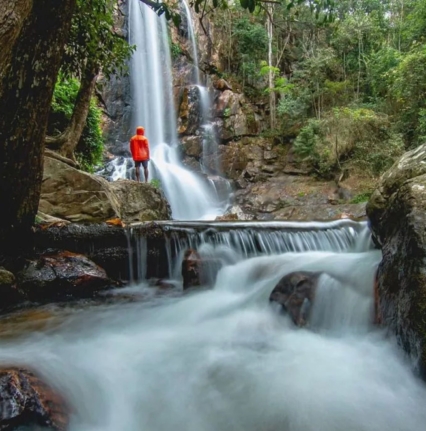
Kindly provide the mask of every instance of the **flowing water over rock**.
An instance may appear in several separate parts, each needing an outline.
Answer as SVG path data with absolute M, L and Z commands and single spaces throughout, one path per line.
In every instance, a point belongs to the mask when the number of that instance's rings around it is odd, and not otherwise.
M 3 342 L 0 354 L 0 363 L 32 367 L 66 397 L 71 406 L 70 431 L 115 431 L 119 430 L 182 431 L 263 431 L 418 431 L 424 429 L 426 421 L 426 390 L 424 384 L 415 378 L 406 359 L 384 332 L 372 325 L 373 305 L 373 281 L 381 253 L 371 248 L 365 225 L 354 225 L 352 235 L 336 230 L 294 251 L 274 250 L 256 257 L 244 257 L 230 242 L 226 246 L 231 258 L 219 272 L 213 289 L 190 292 L 180 297 L 155 296 L 145 302 L 99 306 L 66 314 L 60 326 Z M 282 276 L 296 271 L 321 272 L 309 327 L 297 328 L 268 298 Z M 142 282 L 128 289 L 128 293 L 147 290 Z M 306 237 L 310 237 L 308 227 L 304 226 Z M 213 240 L 208 246 L 218 246 Z

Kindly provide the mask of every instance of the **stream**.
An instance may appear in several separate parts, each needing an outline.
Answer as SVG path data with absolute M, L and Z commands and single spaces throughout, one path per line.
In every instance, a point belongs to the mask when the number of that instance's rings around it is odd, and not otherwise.
M 19 364 L 33 368 L 48 382 L 63 393 L 72 407 L 70 431 L 171 431 L 278 431 L 419 431 L 426 428 L 426 388 L 413 374 L 412 365 L 386 331 L 373 325 L 373 279 L 382 254 L 359 234 L 354 243 L 344 249 L 322 251 L 320 243 L 298 252 L 271 253 L 250 257 L 228 248 L 234 259 L 220 269 L 212 289 L 195 289 L 184 294 L 173 291 L 157 294 L 142 280 L 120 291 L 134 297 L 134 302 L 113 301 L 95 306 L 52 308 L 51 324 L 13 337 L 3 337 L 0 353 L 0 363 Z M 283 275 L 299 271 L 322 271 L 309 325 L 304 328 L 297 328 L 277 305 L 269 302 L 269 294 Z M 120 295 L 119 289 L 110 293 Z

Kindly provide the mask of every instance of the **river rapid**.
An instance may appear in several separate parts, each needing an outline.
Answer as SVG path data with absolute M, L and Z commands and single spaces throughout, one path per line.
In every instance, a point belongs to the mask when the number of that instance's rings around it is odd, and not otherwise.
M 189 292 L 185 295 L 167 294 L 158 295 L 142 281 L 121 291 L 134 298 L 135 302 L 105 304 L 56 312 L 60 318 L 55 325 L 1 341 L 0 362 L 6 364 L 21 364 L 33 368 L 66 396 L 72 408 L 70 431 L 224 431 L 420 431 L 426 429 L 426 386 L 414 376 L 412 364 L 402 353 L 391 336 L 373 325 L 373 283 L 375 271 L 381 257 L 380 251 L 365 247 L 361 252 L 359 245 L 345 252 L 315 251 L 294 252 L 238 259 L 220 270 L 213 288 Z M 322 272 L 309 326 L 298 329 L 277 305 L 269 302 L 269 295 L 282 275 L 298 270 Z

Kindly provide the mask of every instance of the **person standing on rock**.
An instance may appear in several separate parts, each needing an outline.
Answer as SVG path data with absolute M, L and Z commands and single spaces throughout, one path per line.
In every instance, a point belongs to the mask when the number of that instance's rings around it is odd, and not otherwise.
M 142 164 L 144 170 L 145 182 L 148 182 L 148 164 L 150 157 L 149 143 L 147 138 L 144 134 L 145 132 L 143 127 L 136 127 L 136 135 L 133 136 L 130 141 L 130 148 L 133 159 L 135 163 L 136 175 L 136 180 L 140 183 L 140 165 Z

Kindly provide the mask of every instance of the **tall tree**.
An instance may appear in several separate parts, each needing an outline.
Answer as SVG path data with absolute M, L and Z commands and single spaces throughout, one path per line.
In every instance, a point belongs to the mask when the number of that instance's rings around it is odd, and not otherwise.
M 46 142 L 47 146 L 58 151 L 64 156 L 75 160 L 74 152 L 80 139 L 86 122 L 91 100 L 100 70 L 107 77 L 113 73 L 122 73 L 126 65 L 126 61 L 132 52 L 132 49 L 124 38 L 117 33 L 114 28 L 114 20 L 115 0 L 77 0 L 77 6 L 72 23 L 70 36 L 67 42 L 61 70 L 64 78 L 74 77 L 80 79 L 80 88 L 76 98 L 74 109 L 68 127 L 57 137 L 47 137 Z
M 64 46 L 68 36 L 76 0 L 3 0 L 0 4 L 0 184 L 0 256 L 18 253 L 29 241 L 32 226 L 38 207 L 42 180 L 44 141 L 49 112 L 54 88 L 61 62 Z

